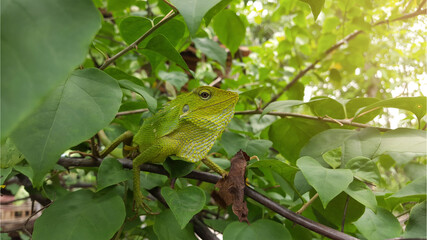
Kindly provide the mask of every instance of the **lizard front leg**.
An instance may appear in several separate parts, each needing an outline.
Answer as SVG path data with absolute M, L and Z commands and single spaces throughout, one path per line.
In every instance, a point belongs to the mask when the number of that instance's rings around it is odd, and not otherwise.
M 175 154 L 177 148 L 179 144 L 175 141 L 167 138 L 163 138 L 155 142 L 155 144 L 151 146 L 144 151 L 136 157 L 133 161 L 133 187 L 135 206 L 138 207 L 142 207 L 146 212 L 150 212 L 148 205 L 143 201 L 147 198 L 142 195 L 140 188 L 140 165 L 150 162 L 151 163 L 160 163 L 164 161 L 166 157 L 170 155 Z

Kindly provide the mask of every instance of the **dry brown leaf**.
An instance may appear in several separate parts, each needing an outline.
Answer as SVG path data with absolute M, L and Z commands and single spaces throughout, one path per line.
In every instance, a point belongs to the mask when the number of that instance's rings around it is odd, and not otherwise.
M 246 153 L 241 150 L 235 154 L 235 156 L 231 160 L 231 165 L 229 173 L 223 178 L 218 181 L 215 186 L 219 188 L 219 192 L 218 193 L 220 197 L 225 203 L 228 206 L 232 204 L 232 209 L 234 213 L 239 219 L 240 222 L 246 221 L 245 222 L 249 223 L 247 218 L 248 214 L 248 209 L 245 201 L 244 200 L 245 176 L 246 165 L 250 158 Z

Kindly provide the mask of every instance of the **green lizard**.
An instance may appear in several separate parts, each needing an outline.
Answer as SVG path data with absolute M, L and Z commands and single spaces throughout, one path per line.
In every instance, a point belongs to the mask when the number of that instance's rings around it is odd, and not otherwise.
M 140 190 L 140 165 L 144 163 L 159 163 L 164 162 L 167 157 L 171 155 L 175 155 L 191 162 L 197 162 L 201 160 L 209 167 L 222 175 L 227 173 L 214 163 L 205 158 L 217 138 L 223 131 L 233 117 L 235 106 L 238 100 L 238 94 L 233 92 L 223 90 L 212 87 L 202 86 L 188 93 L 180 95 L 174 100 L 166 104 L 164 108 L 151 117 L 146 119 L 138 132 L 133 139 L 133 145 L 138 147 L 140 153 L 133 161 L 133 182 L 134 200 L 137 207 L 142 206 L 145 210 L 147 207 L 143 200 L 144 198 Z M 128 131 L 123 134 L 101 153 L 101 157 L 104 157 L 127 138 L 132 137 L 132 133 Z

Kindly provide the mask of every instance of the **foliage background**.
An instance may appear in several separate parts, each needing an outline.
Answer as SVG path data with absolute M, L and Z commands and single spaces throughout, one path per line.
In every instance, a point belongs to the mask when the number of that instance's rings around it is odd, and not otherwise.
M 82 152 L 96 154 L 98 149 L 126 130 L 137 131 L 142 121 L 179 93 L 207 84 L 239 92 L 240 96 L 235 117 L 211 151 L 214 161 L 226 169 L 230 166 L 229 159 L 240 149 L 259 158 L 248 163 L 246 177 L 250 186 L 273 201 L 295 212 L 308 202 L 302 216 L 343 232 L 337 239 L 381 239 L 403 237 L 426 237 L 425 201 L 426 195 L 426 80 L 425 1 L 335 1 L 289 0 L 273 1 L 189 0 L 185 1 L 95 0 L 38 1 L 20 0 L 3 0 L 1 4 L 2 31 L 1 134 L 2 143 L 1 168 L 2 194 L 26 195 L 48 207 L 36 222 L 31 236 L 35 239 L 60 239 L 64 236 L 79 239 L 195 239 L 194 231 L 203 239 L 215 239 L 214 235 L 201 236 L 198 227 L 209 227 L 222 234 L 224 239 L 321 239 L 325 237 L 292 222 L 252 199 L 247 198 L 250 225 L 238 222 L 230 207 L 220 210 L 212 198 L 213 184 L 181 177 L 194 169 L 208 171 L 203 165 L 168 161 L 164 165 L 169 174 L 178 177 L 171 190 L 171 179 L 159 174 L 142 172 L 143 191 L 154 198 L 149 204 L 158 214 L 138 218 L 132 208 L 131 180 L 124 160 L 120 161 L 120 149 L 100 163 L 79 157 Z M 170 210 L 162 204 L 162 194 Z

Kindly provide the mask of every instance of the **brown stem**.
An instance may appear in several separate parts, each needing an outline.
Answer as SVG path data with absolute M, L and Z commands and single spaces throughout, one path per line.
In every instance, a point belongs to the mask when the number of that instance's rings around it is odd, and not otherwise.
M 306 210 L 318 197 L 319 196 L 317 192 L 312 198 L 299 209 L 296 213 L 298 214 L 302 214 L 302 212 Z
M 344 232 L 345 220 L 347 212 L 348 205 L 349 199 L 349 195 L 347 195 L 347 196 L 344 209 L 342 221 L 341 228 L 341 232 Z

